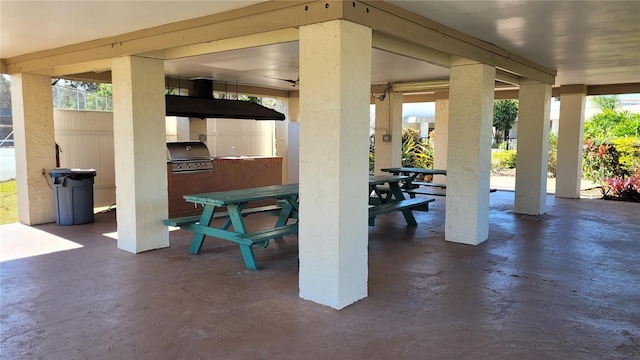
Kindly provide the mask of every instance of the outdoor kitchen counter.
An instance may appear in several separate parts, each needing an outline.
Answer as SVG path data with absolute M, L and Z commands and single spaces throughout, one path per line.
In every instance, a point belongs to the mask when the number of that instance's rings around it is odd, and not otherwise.
M 214 158 L 212 171 L 177 173 L 172 172 L 171 164 L 167 163 L 169 218 L 200 214 L 203 208 L 194 208 L 194 204 L 186 202 L 183 198 L 184 195 L 202 193 L 233 190 L 282 184 L 282 157 L 253 156 L 247 157 L 226 157 Z

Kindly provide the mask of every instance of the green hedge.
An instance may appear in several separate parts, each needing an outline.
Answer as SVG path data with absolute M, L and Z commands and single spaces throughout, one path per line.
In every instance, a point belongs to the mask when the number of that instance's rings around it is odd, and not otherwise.
M 494 171 L 498 171 L 502 170 L 515 168 L 516 164 L 516 150 L 504 150 L 497 152 L 492 152 L 491 159 L 492 168 Z

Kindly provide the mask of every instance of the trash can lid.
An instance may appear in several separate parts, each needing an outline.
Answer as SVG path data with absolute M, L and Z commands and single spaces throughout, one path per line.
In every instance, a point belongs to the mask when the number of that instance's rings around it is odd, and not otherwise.
M 49 174 L 52 176 L 64 176 L 75 175 L 96 176 L 96 170 L 94 169 L 88 169 L 70 168 L 72 169 L 66 168 L 56 168 L 51 170 L 50 169 Z
M 57 168 L 49 170 L 49 174 L 52 176 L 55 176 L 68 175 L 72 173 L 71 169 L 67 168 Z
M 96 170 L 91 168 L 85 169 L 74 168 L 70 169 L 73 174 L 87 175 L 91 175 L 95 176 L 96 174 Z

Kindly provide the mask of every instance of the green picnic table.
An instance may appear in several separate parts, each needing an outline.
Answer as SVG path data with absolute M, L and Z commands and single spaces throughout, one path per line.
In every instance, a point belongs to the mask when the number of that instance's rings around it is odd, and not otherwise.
M 168 226 L 176 226 L 194 232 L 192 243 L 188 252 L 195 254 L 199 253 L 206 236 L 215 237 L 235 242 L 239 245 L 243 259 L 247 268 L 253 270 L 259 270 L 253 250 L 253 246 L 264 247 L 268 246 L 270 240 L 297 233 L 298 229 L 297 220 L 289 225 L 287 220 L 297 218 L 298 204 L 298 184 L 286 184 L 236 190 L 189 195 L 182 196 L 186 201 L 203 206 L 203 211 L 201 215 L 181 218 L 164 220 L 163 223 Z M 248 232 L 244 219 L 246 215 L 266 211 L 272 211 L 278 216 L 273 227 L 256 231 Z M 279 202 L 274 205 L 255 208 L 247 208 L 248 203 L 263 200 L 275 200 Z M 225 223 L 219 228 L 211 225 L 211 221 L 218 217 L 227 217 Z M 226 206 L 226 213 L 216 216 Z
M 447 170 L 443 169 L 431 169 L 407 167 L 395 167 L 393 168 L 384 168 L 379 170 L 396 175 L 401 175 L 408 176 L 410 179 L 402 181 L 401 189 L 413 199 L 416 195 L 441 196 L 446 196 L 446 185 L 430 182 L 415 181 L 418 175 L 447 175 Z M 419 189 L 422 186 L 427 187 L 428 190 Z M 493 193 L 497 189 L 489 189 L 489 192 Z

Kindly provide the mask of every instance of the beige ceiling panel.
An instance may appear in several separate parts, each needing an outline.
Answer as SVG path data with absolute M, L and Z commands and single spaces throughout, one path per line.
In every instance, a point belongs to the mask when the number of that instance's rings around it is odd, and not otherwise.
M 432 48 L 440 52 L 469 59 L 509 71 L 536 80 L 551 84 L 555 82 L 555 71 L 551 70 L 546 71 L 544 67 L 538 65 L 534 67 L 532 62 L 514 56 L 505 50 L 445 27 L 437 23 L 406 11 L 393 5 L 377 1 L 375 2 L 366 2 L 366 11 L 345 10 L 345 16 L 350 20 L 369 26 L 375 31 L 394 38 L 398 38 L 408 42 L 412 42 L 424 47 Z

